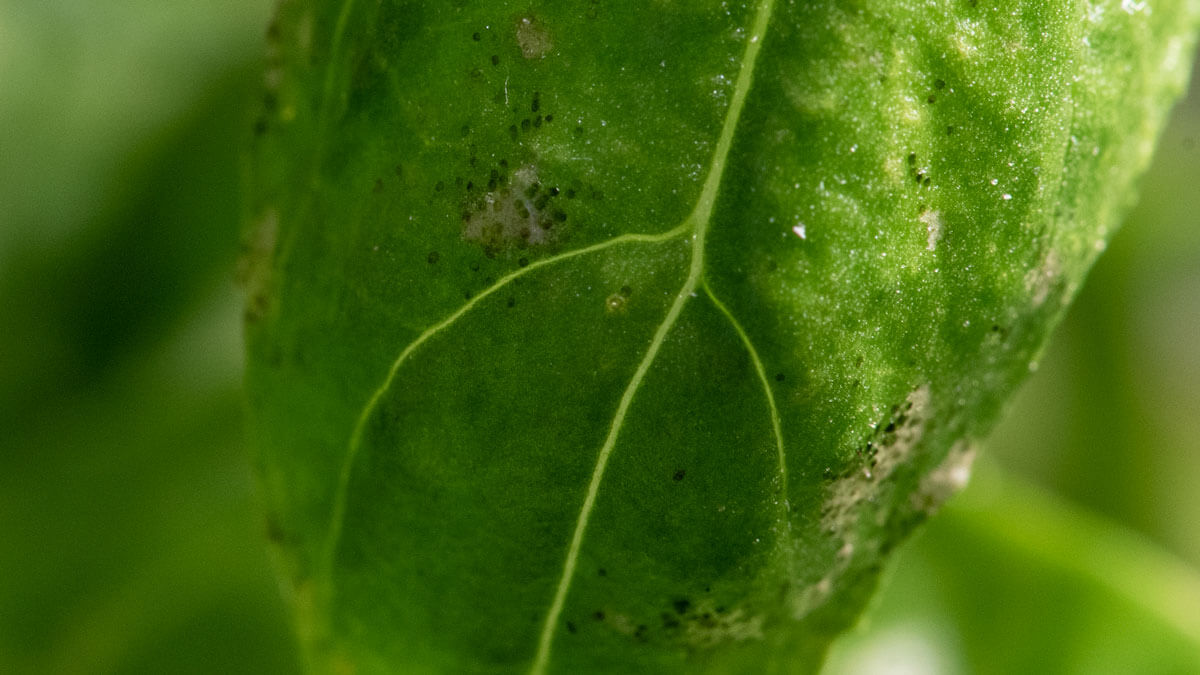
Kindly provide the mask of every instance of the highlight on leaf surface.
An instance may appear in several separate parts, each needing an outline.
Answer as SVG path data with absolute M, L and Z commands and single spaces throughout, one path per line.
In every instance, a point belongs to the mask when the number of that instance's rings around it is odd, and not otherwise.
M 1169 107 L 1183 86 L 1198 13 L 1194 3 L 953 2 L 582 3 L 367 3 L 284 1 L 270 30 L 268 89 L 253 153 L 251 184 L 257 233 L 248 236 L 247 377 L 259 469 L 298 622 L 313 670 L 369 672 L 813 672 L 832 639 L 856 620 L 891 549 L 965 482 L 975 445 L 1038 356 L 1043 342 L 1119 221 Z

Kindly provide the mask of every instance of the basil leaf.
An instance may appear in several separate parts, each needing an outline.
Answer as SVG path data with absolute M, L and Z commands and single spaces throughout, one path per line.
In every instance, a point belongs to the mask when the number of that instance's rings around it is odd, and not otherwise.
M 313 667 L 371 672 L 805 672 L 817 669 L 830 640 L 856 619 L 890 550 L 964 482 L 977 439 L 1036 361 L 1041 345 L 1124 212 L 1171 101 L 1182 91 L 1196 18 L 1195 3 L 793 3 L 533 3 L 359 3 L 285 2 L 274 25 L 268 99 L 253 162 L 257 228 L 247 241 L 249 383 L 261 472 Z

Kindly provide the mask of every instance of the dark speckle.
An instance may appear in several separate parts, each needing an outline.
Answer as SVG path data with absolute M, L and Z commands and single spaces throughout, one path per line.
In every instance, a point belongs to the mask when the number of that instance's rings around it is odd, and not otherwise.
M 936 96 L 931 94 L 927 97 L 927 101 L 930 105 L 936 102 Z
M 566 627 L 569 633 L 575 634 L 577 629 L 574 623 L 570 621 L 566 621 Z
M 607 572 L 605 568 L 599 568 L 597 572 L 598 576 L 602 577 L 606 577 L 607 576 Z
M 384 187 L 382 179 L 376 179 L 373 190 L 375 194 L 381 193 L 384 189 Z
M 518 265 L 521 267 L 525 267 L 529 265 L 529 260 L 523 257 L 518 260 Z
M 282 543 L 286 537 L 281 525 L 273 518 L 267 518 L 266 523 L 266 530 L 268 539 L 273 542 L 278 543 Z
M 506 302 L 507 307 L 511 308 L 515 306 L 516 302 L 515 297 L 509 297 Z
M 677 482 L 683 480 L 687 472 L 683 469 L 678 469 L 673 475 L 673 480 Z
M 436 264 L 440 259 L 440 255 L 438 251 L 431 251 L 427 257 L 427 262 L 430 264 Z
M 434 187 L 435 191 L 440 192 L 444 189 L 444 182 L 442 181 L 438 181 L 435 185 Z
M 545 117 L 545 122 L 550 123 L 551 121 L 552 123 L 554 118 L 552 114 L 547 114 Z
M 915 153 L 909 153 L 907 160 L 910 165 L 915 165 L 917 162 L 917 157 Z
M 894 423 L 889 423 L 885 428 L 885 433 L 890 433 L 894 432 L 896 428 L 896 424 Z
M 471 131 L 470 127 L 466 125 L 462 126 L 462 127 L 460 132 L 463 137 L 465 137 L 469 135 Z
M 778 382 L 782 382 L 786 379 L 784 373 L 777 373 L 775 376 L 775 380 Z
M 603 611 L 598 610 L 593 613 L 593 618 L 598 621 L 602 621 L 605 619 L 605 615 Z
M 476 32 L 472 34 L 472 40 L 477 42 L 481 40 L 481 36 L 479 32 Z
M 941 90 L 939 89 L 944 89 L 946 85 L 945 81 L 941 79 L 937 79 L 934 84 L 935 88 Z
M 686 599 L 677 599 L 672 603 L 676 613 L 680 614 L 684 614 L 689 610 L 691 606 L 691 602 Z
M 494 66 L 498 66 L 500 62 L 500 57 L 497 55 L 492 55 L 491 58 L 491 64 Z

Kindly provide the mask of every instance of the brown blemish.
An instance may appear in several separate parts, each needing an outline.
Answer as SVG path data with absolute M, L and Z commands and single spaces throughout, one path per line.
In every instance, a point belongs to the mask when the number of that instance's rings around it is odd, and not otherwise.
M 249 322 L 256 322 L 268 313 L 270 302 L 269 292 L 271 283 L 271 261 L 275 250 L 279 224 L 279 212 L 273 208 L 267 210 L 260 218 L 243 242 L 241 255 L 238 262 L 236 276 L 237 283 L 245 292 L 245 300 L 244 319 Z
M 551 50 L 553 46 L 550 36 L 543 24 L 532 16 L 525 16 L 518 20 L 516 26 L 516 36 L 522 55 L 526 59 L 540 59 L 545 57 Z
M 911 506 L 916 510 L 932 515 L 938 511 L 945 501 L 964 488 L 969 480 L 973 463 L 977 453 L 973 445 L 965 441 L 961 441 L 953 446 L 943 461 L 922 479 L 919 489 L 911 497 Z
M 493 257 L 499 252 L 506 249 L 548 246 L 554 243 L 558 238 L 557 226 L 563 221 L 556 218 L 558 210 L 547 208 L 549 200 L 541 201 L 544 190 L 538 180 L 536 169 L 528 165 L 515 170 L 510 179 L 504 179 L 498 174 L 488 182 L 489 191 L 468 205 L 463 214 L 462 239 L 481 243 L 488 255 Z
M 880 541 L 860 540 L 860 529 L 866 522 L 882 528 L 894 514 L 892 507 L 884 507 L 880 502 L 893 483 L 890 479 L 897 470 L 910 463 L 926 433 L 931 404 L 931 393 L 928 385 L 922 385 L 911 392 L 904 403 L 892 408 L 889 421 L 878 429 L 870 441 L 857 451 L 860 461 L 832 482 L 827 488 L 821 519 L 822 530 L 840 544 L 831 568 L 825 575 L 815 582 L 798 590 L 792 599 L 793 618 L 800 620 L 825 603 L 831 598 L 838 582 L 855 564 L 861 552 L 868 559 L 880 552 Z M 931 484 L 929 492 L 941 494 L 939 487 Z

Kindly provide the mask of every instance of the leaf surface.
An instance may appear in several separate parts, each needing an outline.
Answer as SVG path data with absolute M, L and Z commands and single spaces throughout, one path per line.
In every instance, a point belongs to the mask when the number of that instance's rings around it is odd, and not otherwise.
M 260 468 L 313 666 L 367 672 L 808 672 L 818 668 L 829 641 L 858 616 L 887 553 L 964 481 L 977 439 L 1024 375 L 1128 203 L 1171 99 L 1183 88 L 1195 3 L 962 2 L 934 8 L 917 2 L 598 3 L 359 3 L 285 2 L 274 25 L 268 95 L 254 161 L 257 230 L 247 239 L 249 382 Z

